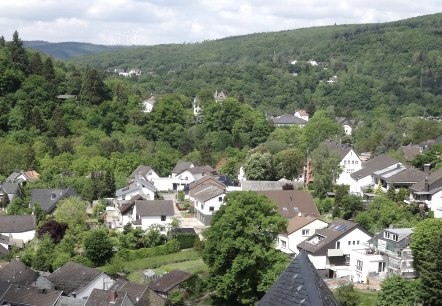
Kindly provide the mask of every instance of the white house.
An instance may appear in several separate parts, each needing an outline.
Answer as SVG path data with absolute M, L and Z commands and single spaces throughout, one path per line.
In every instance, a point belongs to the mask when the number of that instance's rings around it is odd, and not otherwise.
M 194 116 L 196 116 L 196 117 L 200 115 L 201 115 L 201 111 L 202 109 L 199 103 L 199 99 L 195 97 L 192 104 L 193 112 Z
M 17 193 L 19 187 L 19 183 L 15 182 L 3 182 L 1 183 L 0 184 L 0 196 L 1 200 L 6 196 L 8 197 L 9 201 L 12 201 L 15 197 Z
M 382 154 L 366 161 L 362 165 L 361 169 L 350 174 L 350 188 L 349 193 L 362 196 L 364 190 L 371 186 L 372 188 L 374 185 L 372 175 L 377 171 L 393 166 L 396 167 L 400 162 L 385 154 Z
M 279 234 L 276 247 L 278 249 L 285 253 L 289 254 L 294 255 L 298 253 L 297 245 L 299 244 L 307 238 L 314 234 L 317 229 L 321 229 L 327 227 L 328 223 L 324 222 L 313 216 L 304 216 L 301 212 L 300 214 L 290 219 L 287 228 L 287 232 Z
M 86 299 L 91 293 L 93 289 L 98 289 L 107 290 L 112 287 L 114 281 L 110 276 L 103 272 L 93 268 L 86 267 L 77 263 L 72 262 L 68 262 L 48 276 L 48 279 L 55 285 L 55 289 L 65 291 L 63 292 L 69 296 L 81 299 Z
M 36 226 L 36 219 L 34 215 L 0 215 L 0 235 L 7 236 L 11 242 L 11 239 L 15 240 L 14 244 L 20 246 L 27 243 L 34 238 L 35 234 Z
M 160 177 L 159 176 L 152 167 L 143 165 L 139 165 L 132 173 L 130 176 L 131 179 L 144 179 L 144 180 L 152 182 L 154 179 L 158 179 Z
M 133 208 L 132 219 L 133 220 L 132 224 L 137 227 L 141 227 L 144 231 L 153 225 L 157 225 L 164 226 L 165 231 L 172 221 L 174 217 L 174 212 L 173 201 L 169 200 L 136 200 Z
M 136 195 L 142 195 L 144 198 L 153 200 L 155 193 L 157 190 L 153 184 L 149 181 L 139 178 L 135 178 L 137 179 L 132 180 L 129 185 L 116 191 L 116 196 L 118 200 L 127 200 L 131 198 Z
M 312 66 L 318 66 L 318 65 L 317 61 L 310 59 L 312 60 L 310 60 L 306 62 Z
M 21 183 L 25 181 L 33 181 L 39 179 L 40 174 L 37 172 L 33 170 L 29 170 L 31 171 L 16 171 L 9 175 L 7 179 L 5 180 L 8 182 Z
M 434 213 L 434 218 L 442 218 L 442 168 L 429 174 L 426 178 L 422 179 L 418 182 L 409 188 L 410 192 L 410 201 L 420 203 L 426 204 Z
M 338 278 L 351 275 L 350 262 L 351 251 L 355 249 L 361 248 L 361 245 L 369 241 L 371 235 L 364 229 L 354 222 L 338 219 L 329 224 L 328 227 L 316 230 L 313 235 L 298 245 L 298 251 L 304 250 L 308 254 L 309 258 L 320 273 L 325 277 L 334 278 Z
M 309 114 L 305 111 L 307 110 L 300 109 L 302 110 L 297 110 L 294 115 L 295 117 L 300 118 L 306 121 L 306 123 L 309 119 Z
M 354 150 L 350 146 L 343 144 L 338 144 L 335 142 L 328 140 L 325 143 L 329 151 L 333 153 L 337 153 L 341 158 L 341 160 L 339 164 L 342 170 L 342 171 L 337 180 L 335 184 L 342 185 L 350 185 L 352 181 L 351 174 L 361 169 L 362 167 L 362 162 Z
M 178 162 L 172 171 L 171 177 L 174 178 L 179 174 L 188 169 L 194 167 L 193 163 L 191 162 L 187 162 L 183 161 L 185 162 Z
M 224 203 L 224 198 L 226 193 L 225 189 L 220 188 L 212 185 L 202 185 L 195 188 L 193 194 L 194 200 L 194 212 L 195 216 L 199 221 L 205 225 L 210 225 L 212 218 L 214 213 L 219 210 Z
M 181 172 L 182 173 L 177 173 L 175 177 L 188 183 L 188 184 L 192 182 L 196 181 L 203 177 L 207 175 L 213 175 L 217 174 L 216 170 L 215 170 L 211 167 L 207 165 L 205 166 L 200 166 L 192 167 Z
M 143 101 L 143 105 L 144 107 L 143 112 L 148 113 L 152 112 L 155 102 L 156 104 L 156 100 L 155 96 L 152 95 L 147 99 Z

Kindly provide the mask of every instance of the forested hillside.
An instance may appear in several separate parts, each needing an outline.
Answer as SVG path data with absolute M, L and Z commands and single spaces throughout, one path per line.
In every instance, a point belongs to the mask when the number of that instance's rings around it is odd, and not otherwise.
M 396 116 L 406 113 L 406 106 L 413 103 L 413 109 L 421 115 L 440 115 L 442 101 L 440 96 L 442 89 L 442 13 L 389 23 L 357 25 L 345 25 L 321 27 L 271 33 L 254 34 L 192 44 L 173 44 L 131 49 L 78 58 L 73 61 L 79 64 L 86 64 L 102 70 L 109 68 L 140 68 L 144 74 L 133 83 L 143 84 L 145 91 L 158 93 L 173 92 L 193 97 L 203 88 L 225 90 L 230 96 L 242 99 L 250 105 L 259 107 L 262 111 L 273 113 L 290 112 L 299 107 L 314 106 L 322 108 L 334 105 L 338 114 L 350 116 L 354 110 L 370 110 L 380 106 Z M 326 82 L 336 74 L 338 82 L 331 84 Z M 317 61 L 319 66 L 312 66 L 306 62 L 311 59 Z M 296 65 L 289 64 L 296 60 Z

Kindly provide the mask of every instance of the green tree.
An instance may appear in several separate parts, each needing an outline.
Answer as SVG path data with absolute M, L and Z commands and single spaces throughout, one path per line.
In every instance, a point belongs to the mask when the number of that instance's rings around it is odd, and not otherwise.
M 303 152 L 298 149 L 294 148 L 289 148 L 291 149 L 284 150 L 277 153 L 274 158 L 274 162 L 277 174 L 277 178 L 284 178 L 292 180 L 298 178 L 302 172 L 305 164 L 305 157 Z
M 381 290 L 378 296 L 376 306 L 391 306 L 389 305 L 406 306 L 415 305 L 418 301 L 417 280 L 408 280 L 396 275 L 393 275 L 382 282 L 381 286 Z
M 340 285 L 334 292 L 334 296 L 335 295 L 337 300 L 341 303 L 342 306 L 355 306 L 359 305 L 360 300 L 360 296 L 353 286 L 353 284 L 342 284 L 344 285 Z
M 275 240 L 278 234 L 286 228 L 288 222 L 278 214 L 274 203 L 264 196 L 260 196 L 253 192 L 231 192 L 226 197 L 226 204 L 215 214 L 210 227 L 204 232 L 205 240 L 203 252 L 203 260 L 209 267 L 209 286 L 216 291 L 217 295 L 235 304 L 252 305 L 259 300 L 276 278 L 285 268 L 289 259 L 280 252 L 274 249 Z
M 32 210 L 33 210 L 33 214 L 36 216 L 37 224 L 45 220 L 47 214 L 45 210 L 43 210 L 39 204 L 34 204 Z
M 95 69 L 90 69 L 89 67 L 84 71 L 83 75 L 80 93 L 80 99 L 82 103 L 87 105 L 89 104 L 94 105 L 98 105 L 107 98 L 107 95 L 104 83 L 102 78 L 99 74 Z
M 305 135 L 307 139 L 308 143 L 308 147 L 310 151 L 314 150 L 321 142 L 329 138 L 342 134 L 341 127 L 335 122 L 334 118 L 330 118 L 325 111 L 317 111 L 311 119 L 307 123 L 305 127 Z
M 87 203 L 79 198 L 75 197 L 68 197 L 70 198 L 63 199 L 57 204 L 57 208 L 55 218 L 58 222 L 62 222 L 68 224 L 68 226 L 73 228 L 77 226 L 85 227 L 86 213 Z
M 312 165 L 313 165 L 315 196 L 320 198 L 324 198 L 327 192 L 333 190 L 333 186 L 336 181 L 342 170 L 339 164 L 341 159 L 339 155 L 335 153 L 330 152 L 325 144 L 320 144 L 319 147 L 312 152 Z
M 244 165 L 244 169 L 247 179 L 252 180 L 272 180 L 274 177 L 274 169 L 272 163 L 272 157 L 269 153 L 265 153 L 257 152 L 250 155 L 247 159 Z
M 413 264 L 416 270 L 419 274 L 419 280 L 420 282 L 419 291 L 421 299 L 424 305 L 440 305 L 442 298 L 442 220 L 438 219 L 425 219 L 417 224 L 413 232 L 413 238 L 410 245 L 413 256 Z
M 38 248 L 32 264 L 33 268 L 40 271 L 48 271 L 52 272 L 52 263 L 54 251 L 55 246 L 50 237 L 46 234 L 39 240 L 38 244 Z
M 7 46 L 9 50 L 12 63 L 15 68 L 20 71 L 26 74 L 28 70 L 28 58 L 25 49 L 23 45 L 23 41 L 20 39 L 19 34 L 16 30 L 13 35 L 13 37 L 12 41 L 7 44 Z
M 112 254 L 112 249 L 113 245 L 111 240 L 107 234 L 106 230 L 102 229 L 97 229 L 88 232 L 85 238 L 84 242 L 85 252 L 85 256 L 96 266 L 104 264 L 107 260 L 111 258 Z

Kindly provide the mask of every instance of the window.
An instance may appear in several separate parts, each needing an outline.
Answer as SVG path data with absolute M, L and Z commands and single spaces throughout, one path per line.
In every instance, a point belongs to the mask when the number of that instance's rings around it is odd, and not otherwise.
M 355 241 L 353 241 L 353 245 L 355 245 Z
M 336 249 L 340 249 L 340 241 L 337 241 L 336 244 Z
M 363 266 L 363 262 L 359 260 L 357 260 L 356 265 L 356 269 L 360 271 L 362 271 Z
M 161 221 L 166 221 L 166 216 L 165 215 L 161 215 Z
M 352 161 L 351 163 L 354 164 L 356 162 Z
M 308 236 L 309 234 L 309 229 L 303 229 L 302 232 L 302 236 Z
M 201 204 L 201 209 L 204 210 L 204 204 Z
M 209 206 L 209 211 L 212 212 L 214 211 L 214 206 Z
M 282 247 L 282 248 L 286 248 L 287 244 L 286 241 L 282 240 L 281 239 Z
M 218 200 L 220 202 L 224 201 L 223 200 L 223 197 L 219 197 Z
M 358 161 L 355 161 L 355 164 L 358 165 Z
M 357 241 L 357 245 L 361 244 L 360 243 L 360 241 Z
M 348 245 L 351 245 L 351 241 L 348 241 Z
M 379 262 L 378 265 L 378 272 L 384 272 L 385 270 L 385 262 Z

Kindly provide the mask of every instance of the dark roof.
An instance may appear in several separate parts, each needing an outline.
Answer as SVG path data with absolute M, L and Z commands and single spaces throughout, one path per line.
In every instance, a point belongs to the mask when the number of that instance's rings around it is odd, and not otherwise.
M 178 162 L 172 171 L 172 173 L 177 174 L 183 172 L 185 170 L 189 169 L 189 168 L 194 165 L 190 162 Z
M 279 190 L 283 190 L 283 186 L 287 184 L 291 184 L 295 186 L 300 183 L 298 183 L 291 181 L 260 181 L 248 180 L 244 180 L 240 182 L 242 191 L 260 191 Z
M 55 209 L 57 204 L 61 199 L 69 197 L 79 197 L 78 193 L 71 187 L 66 188 L 68 189 L 51 189 L 53 188 L 46 189 L 36 188 L 31 190 L 31 205 L 38 204 L 40 205 L 42 209 L 48 213 L 50 213 Z
M 338 123 L 340 125 L 347 125 L 352 126 L 353 124 L 353 122 L 347 118 L 345 117 L 336 117 L 335 119 L 336 123 Z
M 145 305 L 143 303 L 147 297 L 148 296 L 144 296 L 147 294 L 148 286 L 147 284 L 140 284 L 119 279 L 112 286 L 109 290 L 113 290 L 117 292 L 118 293 L 127 293 L 131 300 L 134 301 L 140 301 L 139 305 Z
M 428 177 L 428 184 L 429 190 L 427 190 L 431 193 L 434 193 L 442 188 L 442 168 L 438 169 L 438 170 L 431 172 L 429 176 Z M 418 182 L 410 187 L 411 190 L 416 191 L 425 191 L 425 177 Z
M 156 282 L 149 284 L 149 288 L 157 292 L 166 293 L 167 293 L 172 289 L 178 285 L 192 276 L 190 273 L 179 270 L 174 270 L 166 274 L 156 281 Z
M 34 283 L 40 274 L 19 261 L 14 259 L 0 269 L 0 281 L 14 283 L 22 285 L 30 285 Z
M 299 213 L 317 217 L 321 216 L 316 206 L 310 193 L 306 191 L 296 190 L 274 190 L 272 191 L 257 191 L 256 193 L 266 196 L 277 204 L 278 210 L 281 215 L 286 218 L 291 218 L 299 214 Z
M 133 172 L 130 176 L 130 178 L 135 179 L 137 175 L 145 176 L 150 170 L 153 170 L 152 167 L 143 165 L 139 165 Z
M 171 216 L 175 215 L 174 214 L 173 200 L 135 200 L 136 211 L 137 215 L 142 216 L 160 216 L 162 215 Z
M 340 304 L 334 297 L 332 293 L 320 276 L 305 252 L 300 252 L 292 261 L 285 271 L 279 277 L 273 285 L 259 302 L 258 306 L 271 306 L 294 305 L 317 306 L 339 306 Z
M 36 219 L 34 215 L 0 215 L 0 233 L 19 233 L 24 232 L 31 231 L 36 229 Z
M 11 285 L 10 283 L 6 282 L 0 281 L 0 304 L 1 302 L 1 298 Z
M 312 254 L 326 254 L 329 245 L 341 237 L 352 231 L 356 227 L 369 234 L 355 223 L 347 220 L 338 219 L 329 224 L 327 228 L 319 229 L 316 230 L 314 235 L 313 235 L 304 241 L 298 244 L 298 249 L 302 249 Z M 309 242 L 319 237 L 323 238 L 319 242 L 313 243 Z
M 198 201 L 205 202 L 209 200 L 219 196 L 225 193 L 225 190 L 211 185 L 202 185 L 206 187 L 194 193 L 194 196 Z
M 14 196 L 17 192 L 19 184 L 18 183 L 8 182 L 2 182 L 4 183 L 0 183 L 0 189 L 4 191 L 5 193 L 10 194 L 14 194 Z
M 299 125 L 306 124 L 307 121 L 303 119 L 290 114 L 287 114 L 276 117 L 273 117 L 272 120 L 273 124 L 282 125 L 280 124 L 295 125 Z
M 414 183 L 418 182 L 426 177 L 427 175 L 426 173 L 418 169 L 414 168 L 408 168 L 401 171 L 386 178 L 387 182 L 396 183 Z
M 287 228 L 287 234 L 291 234 L 296 231 L 300 229 L 318 219 L 317 217 L 311 216 L 295 216 L 289 220 Z
M 131 181 L 128 186 L 116 190 L 116 197 L 120 196 L 124 194 L 131 193 L 135 190 L 137 190 L 144 187 L 154 192 L 157 190 L 156 188 L 151 182 L 141 178 L 136 178 Z
M 341 158 L 342 159 L 352 150 L 351 146 L 350 146 L 346 144 L 339 144 L 335 142 L 330 140 L 327 140 L 324 142 L 330 152 L 335 153 L 337 153 Z
M 12 284 L 5 293 L 0 299 L 1 303 L 16 305 L 37 306 L 43 306 L 54 305 L 62 294 L 62 291 L 46 289 L 41 289 L 27 286 L 25 287 L 18 285 Z
M 418 145 L 408 145 L 406 146 L 401 146 L 400 149 L 403 153 L 406 160 L 409 161 L 413 160 L 418 154 L 422 153 L 422 147 Z
M 7 255 L 9 252 L 9 250 L 2 245 L 0 243 L 0 255 Z
M 56 306 L 84 306 L 86 302 L 86 300 L 84 299 L 77 298 L 65 296 L 60 296 L 60 297 L 55 305 Z
M 127 293 L 122 293 L 116 294 L 116 298 L 113 302 L 112 300 L 112 296 L 113 292 L 109 290 L 105 290 L 94 288 L 89 296 L 86 301 L 85 306 L 108 306 L 113 305 L 117 306 L 128 305 L 133 305 L 132 301 L 131 301 L 127 295 Z
M 138 200 L 145 200 L 145 198 L 141 195 L 139 194 L 132 197 L 132 198 L 127 201 L 122 202 L 120 207 L 119 209 L 121 214 L 125 214 L 135 205 L 135 201 Z
M 104 272 L 99 271 L 99 270 L 83 266 L 77 263 L 72 262 L 68 262 L 48 276 L 47 278 L 54 284 L 56 288 L 64 291 L 65 293 L 70 294 L 75 291 L 78 293 Z
M 362 169 L 359 170 L 349 175 L 354 179 L 363 178 L 372 174 L 376 171 L 378 171 L 385 168 L 393 165 L 399 163 L 399 161 L 385 154 L 384 154 L 377 156 L 367 161 L 362 164 Z
M 204 166 L 200 166 L 192 167 L 185 170 L 189 170 L 190 173 L 195 174 L 204 173 L 211 174 L 215 174 L 216 172 L 217 171 L 208 165 Z M 185 171 L 184 169 L 183 171 Z

